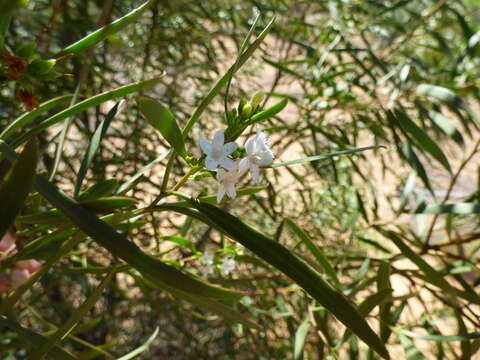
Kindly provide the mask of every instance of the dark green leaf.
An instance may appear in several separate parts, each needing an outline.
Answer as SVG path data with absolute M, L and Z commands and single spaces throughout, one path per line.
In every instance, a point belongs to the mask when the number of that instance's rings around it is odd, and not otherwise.
M 131 23 L 136 21 L 141 14 L 155 1 L 153 0 L 149 0 L 122 17 L 116 20 L 110 24 L 106 25 L 90 34 L 73 44 L 68 46 L 57 54 L 56 56 L 59 57 L 69 53 L 73 53 L 78 52 L 86 48 L 94 45 L 102 41 L 109 36 L 118 32 Z
M 19 157 L 15 161 L 3 180 L 0 186 L 0 240 L 11 226 L 22 207 L 32 187 L 33 179 L 35 174 L 39 152 L 37 139 L 32 139 L 25 147 Z
M 104 119 L 97 128 L 92 137 L 88 145 L 87 150 L 83 158 L 77 177 L 75 184 L 74 193 L 74 197 L 77 198 L 80 191 L 81 187 L 83 181 L 90 164 L 93 159 L 108 128 L 111 122 L 124 102 L 124 100 L 121 100 L 114 105 L 110 110 Z
M 187 153 L 181 132 L 172 113 L 165 107 L 157 101 L 153 99 L 145 97 L 141 97 L 137 101 L 139 109 L 150 124 L 162 134 L 162 135 L 172 147 L 178 153 L 183 157 L 187 157 Z

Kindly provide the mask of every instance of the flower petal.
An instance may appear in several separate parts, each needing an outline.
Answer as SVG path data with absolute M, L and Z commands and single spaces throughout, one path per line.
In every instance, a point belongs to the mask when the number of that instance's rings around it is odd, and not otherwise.
M 247 139 L 247 140 L 245 144 L 245 148 L 246 152 L 250 157 L 255 151 L 255 138 L 251 138 Z
M 233 160 L 226 157 L 224 157 L 219 161 L 220 165 L 226 169 L 231 171 L 236 169 L 236 164 Z
M 235 199 L 236 198 L 236 194 L 235 183 L 231 182 L 230 182 L 226 184 L 225 189 L 227 193 L 231 199 Z
M 255 183 L 259 183 L 260 181 L 260 170 L 258 165 L 253 163 L 252 163 L 250 167 L 252 179 L 254 182 Z
M 224 153 L 225 155 L 229 155 L 235 151 L 238 147 L 238 145 L 234 142 L 230 142 L 224 145 Z
M 257 156 L 259 156 L 259 160 L 258 162 L 259 166 L 269 166 L 272 164 L 273 160 L 273 153 L 270 151 L 263 151 Z
M 199 141 L 200 146 L 203 152 L 208 155 L 209 154 L 211 153 L 212 147 L 211 143 L 205 138 L 203 137 L 201 137 Z
M 217 203 L 220 203 L 224 196 L 226 191 L 225 192 L 225 187 L 222 185 L 220 185 L 218 189 L 217 196 Z
M 223 146 L 224 142 L 224 133 L 222 130 L 218 130 L 215 134 L 212 142 L 212 146 L 214 147 L 218 147 Z
M 218 166 L 218 162 L 216 160 L 209 156 L 207 156 L 205 163 L 205 167 L 209 170 L 213 171 L 216 170 L 217 166 Z
M 247 171 L 250 166 L 250 162 L 248 157 L 244 157 L 246 158 L 242 158 L 239 163 L 239 175 L 243 175 L 243 173 Z

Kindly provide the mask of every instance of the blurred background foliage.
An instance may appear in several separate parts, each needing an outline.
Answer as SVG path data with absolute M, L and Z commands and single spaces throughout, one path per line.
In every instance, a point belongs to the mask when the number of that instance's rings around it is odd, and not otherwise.
M 166 74 L 154 88 L 139 92 L 158 99 L 172 111 L 181 127 L 213 84 L 233 63 L 256 14 L 261 14 L 257 34 L 274 15 L 276 24 L 264 43 L 234 77 L 227 102 L 233 107 L 259 89 L 267 93 L 266 105 L 285 97 L 290 102 L 286 109 L 263 124 L 278 162 L 370 145 L 385 145 L 383 149 L 264 171 L 265 189 L 222 206 L 292 250 L 321 272 L 322 268 L 302 237 L 307 235 L 326 254 L 340 282 L 324 277 L 359 307 L 394 357 L 413 359 L 470 359 L 480 348 L 479 267 L 479 144 L 480 6 L 477 1 L 459 0 L 337 0 L 323 1 L 257 0 L 157 1 L 136 21 L 93 48 L 56 62 L 57 79 L 25 77 L 16 81 L 0 79 L 0 130 L 4 129 L 29 106 L 19 93 L 23 88 L 38 102 L 77 92 L 80 100 L 131 82 Z M 153 290 L 138 279 L 122 272 L 115 275 L 94 307 L 61 345 L 86 359 L 115 358 L 142 345 L 158 326 L 159 332 L 140 359 L 364 359 L 377 357 L 353 336 L 344 335 L 344 328 L 297 285 L 207 225 L 178 214 L 163 212 L 132 220 L 121 229 L 141 247 L 190 272 L 202 275 L 201 253 L 209 249 L 217 255 L 234 253 L 237 267 L 228 277 L 217 271 L 210 281 L 248 292 L 239 306 L 259 323 L 261 330 L 253 330 L 224 320 L 161 291 Z M 137 1 L 33 0 L 16 12 L 5 38 L 6 47 L 16 53 L 28 43 L 35 43 L 37 57 L 48 59 L 68 45 L 141 4 Z M 46 335 L 62 324 L 98 284 L 113 256 L 88 240 L 73 249 L 32 287 L 11 314 L 24 326 Z M 113 178 L 122 184 L 166 151 L 168 145 L 140 115 L 134 97 L 130 95 L 108 130 L 86 176 L 84 188 Z M 93 133 L 113 105 L 113 101 L 73 116 L 54 181 L 71 195 L 80 164 Z M 200 155 L 199 136 L 211 138 L 216 128 L 225 127 L 224 98 L 218 95 L 185 142 L 191 154 Z M 162 160 L 145 173 L 127 194 L 146 206 L 159 194 L 166 160 Z M 52 171 L 62 129 L 61 123 L 39 134 L 44 171 Z M 0 334 L 1 359 L 24 359 L 27 355 L 17 334 L 9 331 Z M 51 227 L 34 227 L 20 218 L 16 224 L 25 244 L 52 232 Z M 193 196 L 215 193 L 215 182 L 207 179 L 188 183 L 186 192 Z M 173 167 L 173 178 L 179 179 L 186 170 L 179 164 Z M 42 261 L 49 253 L 48 247 L 33 254 Z M 166 241 L 174 234 L 183 237 L 187 243 Z M 457 288 L 458 296 L 452 297 L 448 284 Z M 461 334 L 455 339 L 444 337 Z

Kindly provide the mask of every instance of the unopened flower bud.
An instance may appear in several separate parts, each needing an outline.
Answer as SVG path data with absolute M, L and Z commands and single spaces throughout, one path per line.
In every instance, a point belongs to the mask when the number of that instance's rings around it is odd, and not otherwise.
M 252 105 L 249 103 L 248 103 L 244 105 L 242 109 L 242 116 L 247 118 L 251 115 L 252 111 Z
M 30 277 L 30 273 L 25 269 L 13 269 L 11 272 L 10 276 L 11 284 L 12 288 L 16 289 L 23 285 L 29 278 Z
M 261 91 L 257 91 L 252 97 L 250 102 L 251 102 L 252 107 L 255 108 L 264 100 L 265 96 L 265 94 Z
M 42 263 L 41 263 L 36 260 L 32 259 L 29 259 L 25 260 L 21 260 L 17 262 L 14 264 L 14 268 L 17 269 L 26 270 L 31 274 L 37 271 L 42 267 Z

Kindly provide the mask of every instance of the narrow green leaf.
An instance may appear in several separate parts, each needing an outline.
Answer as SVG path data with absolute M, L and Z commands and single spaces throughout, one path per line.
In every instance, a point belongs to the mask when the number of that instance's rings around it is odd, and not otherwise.
M 461 334 L 447 336 L 437 335 L 424 335 L 415 333 L 407 330 L 399 329 L 395 329 L 395 332 L 402 334 L 411 338 L 414 338 L 439 342 L 444 342 L 444 341 L 448 342 L 453 341 L 467 341 L 471 339 L 476 339 L 480 338 L 480 332 L 476 332 Z
M 107 197 L 91 200 L 85 200 L 78 203 L 87 209 L 92 211 L 96 213 L 105 213 L 122 208 L 134 206 L 137 200 L 132 198 L 120 196 L 116 196 L 112 197 Z
M 379 316 L 380 314 L 380 336 L 382 340 L 386 343 L 388 338 L 391 333 L 389 326 L 389 321 L 391 317 L 391 311 L 392 301 L 380 303 Z M 388 262 L 382 261 L 378 269 L 377 280 L 377 290 L 380 294 L 383 291 L 392 291 L 392 286 L 390 281 L 391 271 L 391 267 Z
M 107 179 L 92 186 L 81 192 L 78 197 L 78 201 L 87 200 L 91 200 L 96 199 L 101 197 L 110 196 L 114 194 L 116 189 L 118 185 L 118 179 Z
M 418 158 L 411 145 L 407 140 L 403 145 L 402 151 L 405 157 L 412 167 L 417 173 L 424 184 L 433 196 L 435 197 L 435 194 L 429 178 L 422 164 Z
M 418 349 L 412 341 L 403 335 L 398 333 L 398 337 L 402 346 L 404 349 L 406 358 L 409 360 L 422 360 L 427 359 L 425 355 Z
M 397 109 L 395 112 L 395 119 L 397 120 L 397 124 L 407 133 L 413 137 L 417 142 L 417 147 L 422 150 L 428 153 L 440 163 L 444 166 L 447 171 L 451 172 L 451 168 L 447 158 L 441 149 L 433 139 L 422 129 L 414 122 L 412 121 L 406 113 L 402 111 Z
M 96 303 L 101 296 L 104 289 L 109 285 L 111 280 L 117 269 L 114 266 L 111 271 L 107 274 L 101 282 L 90 294 L 87 298 L 72 314 L 53 334 L 49 336 L 46 342 L 35 351 L 36 352 L 29 357 L 29 360 L 40 360 L 58 344 L 68 335 L 90 310 Z
M 358 306 L 358 310 L 361 315 L 365 317 L 377 306 L 381 305 L 388 300 L 392 298 L 392 289 L 385 289 L 375 293 L 369 296 L 362 301 Z M 341 343 L 345 343 L 352 334 L 350 330 L 346 329 L 342 337 Z
M 107 25 L 106 25 L 90 34 L 73 44 L 68 46 L 55 55 L 58 57 L 62 56 L 70 53 L 75 53 L 85 49 L 86 48 L 94 45 L 102 41 L 109 36 L 118 32 L 131 23 L 136 21 L 141 14 L 154 2 L 154 0 L 150 0 L 136 8 L 122 17 Z
M 49 110 L 57 106 L 67 102 L 72 99 L 73 95 L 66 95 L 54 98 L 42 104 L 37 108 L 31 111 L 26 113 L 15 120 L 6 128 L 3 131 L 0 135 L 0 139 L 5 140 L 11 137 L 11 135 L 43 114 Z
M 405 182 L 405 183 L 400 199 L 400 203 L 398 208 L 396 212 L 397 215 L 401 213 L 404 209 L 408 202 L 408 199 L 415 187 L 417 173 L 412 171 Z
M 443 102 L 445 102 L 459 105 L 463 103 L 462 99 L 449 89 L 442 87 L 434 85 L 428 84 L 421 84 L 416 88 L 416 92 L 421 95 L 426 96 L 430 96 L 435 98 Z
M 129 191 L 141 177 L 144 173 L 152 169 L 154 166 L 162 161 L 170 154 L 171 150 L 169 149 L 158 157 L 145 166 L 141 169 L 126 182 L 121 185 L 117 191 L 117 194 L 123 194 Z
M 410 246 L 405 243 L 397 234 L 391 231 L 384 230 L 376 226 L 375 225 L 375 229 L 381 233 L 382 235 L 391 240 L 398 247 L 402 254 L 418 266 L 418 267 L 424 274 L 429 282 L 435 285 L 443 290 L 448 294 L 452 296 L 456 296 L 456 289 L 451 286 L 443 277 L 442 274 L 433 268 L 424 260 L 412 250 Z
M 159 327 L 157 327 L 150 337 L 141 345 L 132 351 L 127 354 L 126 354 L 116 360 L 129 360 L 134 358 L 135 357 L 148 349 L 150 345 L 156 337 L 157 336 L 159 331 Z
M 103 121 L 99 125 L 93 135 L 88 145 L 87 150 L 84 156 L 79 170 L 77 176 L 74 189 L 74 198 L 78 198 L 81 187 L 83 181 L 90 164 L 93 159 L 108 128 L 111 122 L 124 102 L 124 100 L 119 100 L 110 110 Z
M 182 157 L 186 157 L 187 153 L 181 132 L 173 115 L 169 110 L 157 101 L 153 99 L 145 97 L 141 97 L 137 101 L 139 109 L 147 120 L 155 129 L 159 131 L 176 152 L 180 154 Z
M 35 179 L 35 185 L 37 190 L 53 205 L 59 209 L 67 216 L 85 233 L 91 237 L 100 245 L 104 247 L 114 255 L 122 259 L 152 281 L 160 281 L 176 289 L 206 297 L 212 297 L 220 299 L 233 299 L 238 298 L 241 294 L 224 289 L 187 276 L 179 270 L 145 253 L 137 246 L 104 222 L 99 219 L 79 204 L 74 200 L 69 198 L 42 176 L 37 175 Z
M 172 236 L 162 236 L 158 238 L 161 240 L 172 242 L 177 244 L 181 246 L 189 248 L 192 252 L 196 251 L 195 246 L 191 241 L 183 237 L 179 236 L 175 236 L 171 235 Z
M 289 74 L 297 78 L 302 80 L 306 80 L 304 76 L 301 74 L 297 72 L 292 70 L 286 66 L 280 63 L 269 59 L 265 57 L 263 57 L 263 60 L 268 64 L 276 68 L 282 72 L 288 74 Z
M 164 75 L 155 78 L 126 85 L 113 90 L 110 90 L 87 99 L 76 104 L 54 115 L 43 121 L 32 129 L 14 141 L 15 145 L 17 146 L 27 141 L 30 137 L 71 116 L 79 113 L 87 109 L 98 105 L 107 101 L 116 99 L 152 86 L 158 83 Z
M 431 109 L 428 113 L 429 118 L 447 135 L 449 136 L 462 147 L 466 144 L 465 143 L 462 135 L 455 126 L 451 120 L 442 114 Z
M 345 155 L 368 150 L 381 148 L 385 148 L 385 146 L 369 146 L 367 147 L 357 148 L 353 149 L 334 152 L 326 154 L 312 156 L 300 159 L 293 160 L 279 163 L 272 164 L 271 167 L 274 168 L 301 163 L 310 162 L 330 158 L 341 155 Z
M 466 203 L 444 204 L 432 204 L 428 205 L 422 202 L 412 213 L 419 214 L 461 214 L 463 215 L 476 214 L 480 213 L 480 203 Z
M 304 350 L 305 340 L 309 330 L 311 326 L 311 323 L 307 316 L 307 318 L 302 322 L 295 334 L 294 351 L 294 360 L 301 360 L 305 357 L 303 356 Z
M 215 224 L 217 228 L 244 246 L 292 279 L 351 330 L 368 345 L 372 347 L 378 354 L 388 359 L 389 355 L 384 345 L 351 303 L 340 293 L 335 290 L 311 267 L 280 244 L 268 238 L 230 214 L 209 204 L 196 201 L 191 203 L 202 214 Z
M 33 179 L 35 174 L 39 152 L 37 139 L 32 139 L 25 147 L 17 160 L 14 161 L 11 168 L 6 175 L 0 187 L 0 240 L 11 226 L 22 207 L 32 187 Z
M 301 240 L 316 259 L 330 279 L 334 281 L 335 285 L 340 286 L 340 282 L 334 269 L 321 249 L 317 247 L 306 233 L 297 225 L 292 221 L 289 218 L 284 219 L 284 223 L 288 225 Z

